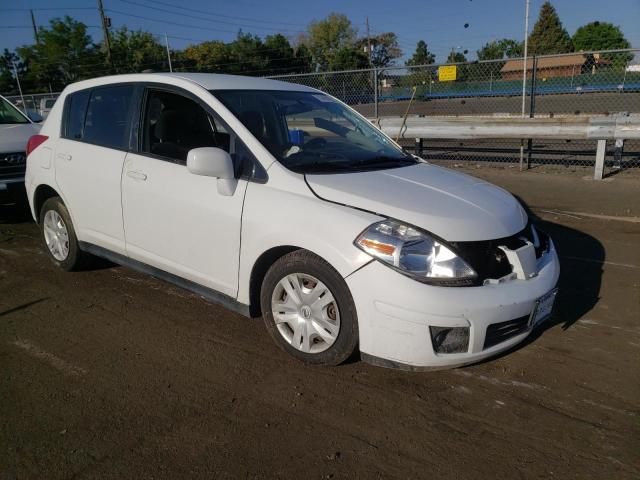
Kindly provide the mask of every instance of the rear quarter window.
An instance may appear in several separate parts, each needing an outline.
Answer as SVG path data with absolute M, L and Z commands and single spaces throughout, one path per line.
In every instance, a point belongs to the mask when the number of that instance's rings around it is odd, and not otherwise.
M 90 92 L 89 90 L 85 90 L 69 95 L 66 105 L 66 111 L 65 115 L 66 119 L 66 128 L 63 137 L 74 140 L 81 140 L 83 136 L 83 131 L 85 116 Z

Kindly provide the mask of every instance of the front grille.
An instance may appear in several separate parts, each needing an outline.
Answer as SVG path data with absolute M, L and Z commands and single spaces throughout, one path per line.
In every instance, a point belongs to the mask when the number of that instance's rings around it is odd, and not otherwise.
M 15 178 L 24 176 L 26 169 L 26 157 L 24 152 L 12 152 L 8 153 L 0 153 L 0 179 Z
M 524 332 L 528 330 L 529 315 L 512 320 L 493 324 L 492 324 L 487 327 L 483 349 L 487 349 L 492 347 Z
M 510 249 L 516 249 L 525 245 L 524 238 L 535 244 L 530 223 L 520 232 L 509 237 L 485 241 L 451 242 L 456 251 L 477 273 L 476 285 L 482 285 L 486 279 L 498 279 L 507 275 L 512 272 L 512 268 L 505 254 L 499 247 L 504 246 Z M 548 236 L 537 229 L 539 245 L 536 249 L 536 257 L 540 258 L 544 252 L 548 247 Z

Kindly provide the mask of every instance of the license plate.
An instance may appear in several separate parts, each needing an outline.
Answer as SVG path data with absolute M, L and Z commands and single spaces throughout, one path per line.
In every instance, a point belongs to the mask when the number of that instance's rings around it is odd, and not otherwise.
M 545 320 L 551 315 L 556 297 L 558 292 L 557 288 L 554 289 L 538 299 L 530 316 L 529 325 L 530 327 L 534 327 Z

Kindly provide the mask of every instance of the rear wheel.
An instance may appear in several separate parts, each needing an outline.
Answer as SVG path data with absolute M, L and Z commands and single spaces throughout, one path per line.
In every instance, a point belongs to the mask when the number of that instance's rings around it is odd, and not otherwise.
M 80 250 L 75 232 L 70 216 L 66 207 L 59 197 L 53 197 L 46 200 L 40 212 L 39 222 L 41 229 L 43 242 L 51 260 L 58 266 L 64 270 L 70 271 L 80 269 L 86 265 L 89 255 Z
M 299 250 L 284 256 L 274 263 L 265 276 L 261 291 L 261 306 L 267 329 L 278 345 L 293 356 L 308 363 L 334 365 L 341 363 L 351 356 L 358 342 L 357 316 L 351 295 L 346 284 L 337 271 L 321 258 L 309 251 Z

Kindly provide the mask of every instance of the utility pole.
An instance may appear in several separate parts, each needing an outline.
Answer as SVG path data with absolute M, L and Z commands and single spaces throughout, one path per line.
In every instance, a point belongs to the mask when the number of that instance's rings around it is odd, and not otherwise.
M 525 115 L 525 106 L 526 88 L 527 66 L 528 44 L 528 34 L 529 14 L 530 0 L 525 0 L 525 21 L 524 44 L 523 76 L 522 91 L 522 98 L 521 115 L 524 119 Z
M 172 68 L 172 64 L 171 60 L 170 51 L 167 33 L 165 31 L 165 42 L 167 55 L 169 68 L 170 72 L 173 72 Z
M 525 118 L 526 98 L 526 88 L 527 66 L 528 44 L 528 34 L 529 14 L 530 0 L 525 0 L 525 21 L 524 44 L 523 74 L 522 89 L 521 117 Z M 525 140 L 521 139 L 520 154 L 520 170 L 523 171 L 524 151 L 524 141 Z
M 32 24 L 34 37 L 36 44 L 39 44 L 39 38 L 35 20 L 34 13 L 32 9 L 30 9 L 31 22 Z
M 111 51 L 109 34 L 108 29 L 108 20 L 105 16 L 104 11 L 103 4 L 102 0 L 98 0 L 98 7 L 101 18 L 101 22 L 103 30 L 104 40 L 107 51 L 107 61 L 111 66 L 113 70 L 114 66 Z
M 372 53 L 371 44 L 370 31 L 368 17 L 367 15 L 366 20 L 366 27 L 367 43 L 367 47 L 368 55 L 369 65 L 372 66 Z
M 18 71 L 14 60 L 12 63 L 15 76 L 18 88 L 22 103 L 23 110 L 25 114 L 26 116 L 27 114 L 27 109 L 20 83 Z

